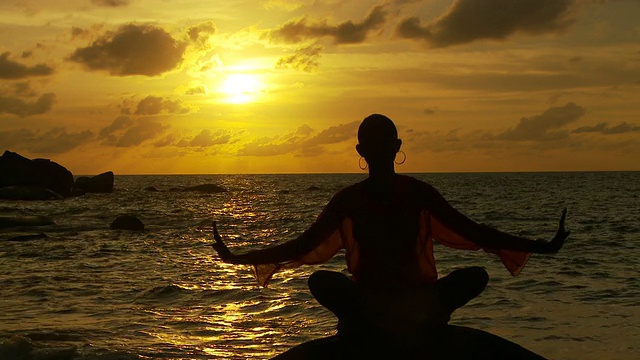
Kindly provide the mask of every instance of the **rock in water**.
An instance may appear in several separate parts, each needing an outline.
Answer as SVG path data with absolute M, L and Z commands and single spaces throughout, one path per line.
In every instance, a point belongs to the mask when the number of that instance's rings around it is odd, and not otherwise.
M 6 186 L 4 187 L 0 187 L 0 199 L 15 200 L 42 200 L 63 199 L 63 197 L 51 190 L 41 186 Z
M 74 182 L 72 173 L 64 167 L 47 159 L 35 159 L 31 160 L 13 152 L 6 150 L 0 158 L 0 187 L 11 186 L 37 186 L 45 188 L 63 196 L 70 194 Z
M 201 184 L 203 185 L 199 185 L 185 188 L 183 191 L 191 191 L 207 193 L 217 193 L 224 192 L 228 191 L 224 188 L 218 185 L 214 184 Z
M 136 231 L 144 231 L 144 225 L 141 220 L 134 216 L 130 215 L 120 215 L 111 223 L 110 228 L 113 229 L 127 230 Z
M 33 345 L 30 339 L 24 336 L 18 335 L 14 335 L 0 344 L 0 353 L 3 359 L 7 358 L 8 359 L 31 359 L 30 354 L 33 348 Z
M 109 193 L 113 191 L 114 181 L 114 174 L 111 170 L 92 177 L 80 177 L 76 179 L 74 185 L 73 184 L 74 189 L 78 189 L 83 190 L 88 193 Z
M 27 227 L 32 226 L 38 226 L 53 225 L 54 223 L 52 219 L 44 216 L 0 216 L 0 229 L 8 228 L 12 227 L 25 226 Z

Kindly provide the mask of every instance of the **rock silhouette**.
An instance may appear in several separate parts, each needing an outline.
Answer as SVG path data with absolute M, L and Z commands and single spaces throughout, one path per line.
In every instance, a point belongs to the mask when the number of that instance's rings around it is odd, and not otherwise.
M 0 188 L 0 199 L 15 200 L 43 200 L 62 199 L 63 197 L 59 194 L 51 190 L 41 186 L 6 186 Z
M 74 185 L 74 189 L 79 189 L 84 191 L 88 193 L 109 193 L 113 191 L 114 181 L 114 174 L 111 170 L 92 177 L 78 177 L 75 181 Z
M 144 231 L 144 225 L 141 220 L 136 217 L 132 215 L 121 215 L 116 218 L 110 225 L 110 229 L 126 230 L 135 231 Z
M 22 226 L 38 226 L 53 225 L 54 221 L 50 218 L 45 216 L 0 216 L 0 229 Z
M 68 196 L 71 192 L 74 182 L 72 173 L 63 166 L 48 159 L 29 159 L 7 149 L 0 158 L 0 188 L 8 186 L 35 186 L 47 189 L 63 196 Z

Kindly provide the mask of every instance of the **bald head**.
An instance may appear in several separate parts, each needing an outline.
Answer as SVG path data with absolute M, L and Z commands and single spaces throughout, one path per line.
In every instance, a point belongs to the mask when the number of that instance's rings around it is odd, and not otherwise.
M 385 116 L 380 114 L 372 114 L 365 118 L 360 125 L 358 131 L 358 142 L 361 144 L 371 145 L 378 144 L 378 145 L 390 143 L 398 139 L 396 127 L 392 120 Z
M 380 114 L 372 114 L 364 119 L 360 125 L 358 131 L 358 144 L 356 148 L 359 154 L 365 158 L 370 165 L 373 163 L 385 163 L 392 162 L 400 148 L 402 141 L 398 139 L 398 135 L 396 127 L 392 120 L 385 116 Z

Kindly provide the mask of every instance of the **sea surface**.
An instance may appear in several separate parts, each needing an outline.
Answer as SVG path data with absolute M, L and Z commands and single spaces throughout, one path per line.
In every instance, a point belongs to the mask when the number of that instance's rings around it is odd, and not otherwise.
M 72 347 L 77 359 L 267 359 L 305 341 L 334 334 L 337 319 L 315 302 L 306 287 L 306 279 L 315 269 L 346 270 L 342 253 L 324 265 L 303 267 L 278 273 L 267 289 L 258 287 L 248 267 L 222 264 L 212 249 L 211 222 L 215 220 L 223 237 L 234 250 L 254 249 L 292 239 L 306 229 L 338 190 L 365 178 L 366 174 L 318 174 L 310 175 L 220 175 L 116 176 L 113 194 L 93 194 L 56 201 L 0 201 L 0 216 L 41 215 L 53 218 L 55 225 L 0 230 L 0 342 L 5 342 L 0 359 L 11 359 L 6 346 L 22 342 L 56 357 L 56 350 Z M 640 172 L 571 172 L 567 173 L 499 173 L 411 174 L 436 186 L 457 209 L 473 219 L 525 237 L 551 239 L 563 208 L 568 209 L 566 226 L 572 233 L 564 248 L 557 255 L 534 255 L 518 278 L 510 276 L 495 256 L 480 252 L 471 252 L 435 246 L 435 256 L 441 276 L 456 268 L 475 265 L 486 266 L 491 278 L 486 291 L 452 316 L 452 323 L 482 329 L 506 338 L 550 359 L 640 359 Z M 111 222 L 121 214 L 135 214 L 147 227 L 142 233 L 108 229 Z M 213 182 L 229 191 L 211 195 L 168 190 Z M 19 241 L 8 241 L 12 236 L 43 233 L 48 237 Z M 158 188 L 158 192 L 144 191 L 149 185 Z

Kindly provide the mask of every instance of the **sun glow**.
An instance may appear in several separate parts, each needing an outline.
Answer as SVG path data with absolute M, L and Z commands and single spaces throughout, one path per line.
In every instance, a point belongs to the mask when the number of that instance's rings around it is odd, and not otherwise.
M 229 74 L 222 84 L 221 89 L 222 92 L 227 95 L 226 102 L 237 104 L 242 104 L 255 101 L 262 91 L 264 87 L 261 80 L 260 76 L 252 74 L 239 74 Z

